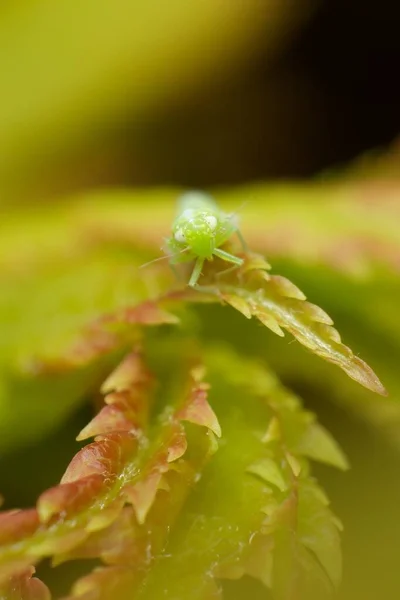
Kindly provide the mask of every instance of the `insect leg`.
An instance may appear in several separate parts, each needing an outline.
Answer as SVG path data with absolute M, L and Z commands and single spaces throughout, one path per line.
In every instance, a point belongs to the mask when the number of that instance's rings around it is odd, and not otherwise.
M 169 263 L 169 266 L 174 275 L 178 281 L 182 281 L 182 277 L 175 265 L 171 260 Z
M 215 248 L 213 252 L 214 255 L 228 262 L 234 263 L 235 265 L 240 266 L 244 263 L 244 259 L 235 256 L 225 251 L 218 248 Z
M 239 229 L 238 230 L 237 228 L 236 233 L 239 239 L 242 246 L 244 252 L 248 252 L 248 248 L 247 244 L 244 239 Z
M 191 276 L 188 285 L 192 287 L 195 287 L 199 278 L 201 274 L 201 272 L 204 262 L 204 258 L 198 257 L 196 260 L 196 262 Z
M 226 275 L 232 272 L 240 267 L 240 265 L 236 264 L 234 264 L 234 265 L 215 274 L 215 278 L 218 279 L 222 276 L 225 275 Z

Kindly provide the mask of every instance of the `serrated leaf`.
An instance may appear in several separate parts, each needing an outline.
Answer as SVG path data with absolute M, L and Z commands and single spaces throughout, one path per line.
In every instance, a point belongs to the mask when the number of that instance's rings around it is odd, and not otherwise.
M 269 443 L 280 439 L 281 435 L 281 431 L 279 421 L 277 417 L 273 416 L 271 419 L 267 430 L 263 436 L 262 441 L 268 444 Z
M 33 440 L 54 427 L 90 395 L 96 387 L 100 378 L 112 368 L 118 358 L 140 339 L 142 327 L 177 323 L 177 317 L 149 299 L 149 290 L 154 282 L 154 275 L 148 271 L 142 273 L 137 269 L 142 260 L 137 251 L 98 243 L 88 243 L 88 238 L 84 231 L 87 227 L 87 216 L 55 211 L 50 209 L 41 214 L 40 221 L 28 211 L 24 223 L 16 222 L 14 215 L 4 215 L 1 225 L 0 277 L 2 293 L 0 297 L 0 319 L 2 334 L 0 349 L 0 451 L 16 445 L 20 439 Z M 157 295 L 172 278 L 160 272 L 152 296 Z M 58 402 L 48 402 L 49 397 L 56 397 Z
M 161 388 L 163 395 L 173 393 L 173 400 L 161 405 L 153 427 L 140 435 L 118 431 L 99 435 L 95 442 L 84 447 L 72 461 L 59 486 L 44 493 L 38 504 L 42 525 L 35 510 L 33 526 L 18 533 L 19 545 L 13 545 L 15 533 L 13 527 L 0 550 L 0 572 L 14 569 L 17 561 L 37 562 L 42 556 L 52 555 L 54 564 L 73 559 L 97 557 L 112 567 L 93 572 L 76 584 L 70 597 L 105 598 L 112 590 L 138 600 L 157 597 L 162 592 L 165 598 L 187 598 L 190 589 L 191 597 L 201 599 L 218 592 L 217 578 L 239 576 L 247 573 L 260 578 L 264 583 L 273 584 L 272 565 L 281 561 L 270 538 L 290 525 L 292 543 L 287 543 L 284 552 L 298 569 L 303 569 L 293 550 L 298 545 L 304 551 L 321 553 L 319 560 L 331 577 L 335 576 L 329 554 L 318 543 L 309 518 L 307 493 L 302 500 L 302 538 L 292 527 L 299 517 L 300 504 L 296 501 L 298 485 L 310 484 L 307 461 L 295 444 L 294 429 L 304 434 L 304 425 L 311 422 L 298 401 L 261 365 L 221 348 L 206 350 L 206 366 L 197 359 L 178 386 L 172 382 Z M 154 376 L 150 376 L 142 358 L 136 356 L 142 366 L 134 377 L 113 377 L 118 383 L 106 386 L 109 394 L 122 394 L 127 385 L 136 399 L 146 404 L 154 392 Z M 157 346 L 152 365 L 162 364 L 161 373 L 169 372 L 176 361 L 182 369 L 181 349 L 174 355 L 169 342 Z M 223 435 L 221 446 L 215 446 L 213 419 L 194 418 L 187 423 L 186 418 L 191 410 L 197 416 L 200 397 L 201 415 L 208 404 L 208 393 L 213 406 L 206 414 L 218 415 Z M 314 485 L 311 499 L 318 511 L 320 524 L 327 518 L 334 522 L 325 500 Z M 262 438 L 269 423 L 278 434 L 267 442 Z M 94 491 L 91 485 L 95 480 L 100 489 Z M 207 376 L 212 384 L 211 389 L 203 379 Z M 256 538 L 258 542 L 249 546 L 249 540 Z
M 268 483 L 270 483 L 277 487 L 281 492 L 287 490 L 287 484 L 277 463 L 273 459 L 269 458 L 263 458 L 263 459 L 251 465 L 247 469 L 249 473 L 256 475 Z
M 187 421 L 199 425 L 205 426 L 215 433 L 216 437 L 221 437 L 221 428 L 214 412 L 208 403 L 205 399 L 205 389 L 199 389 L 192 403 L 186 406 L 178 413 L 178 417 L 183 421 Z
M 336 521 L 331 514 L 325 503 L 321 501 L 317 485 L 311 481 L 305 481 L 300 483 L 299 492 L 299 515 L 298 528 L 299 534 L 302 544 L 312 552 L 325 570 L 333 584 L 337 587 L 341 580 L 342 566 L 339 532 Z
M 29 509 L 25 510 L 11 510 L 0 512 L 0 544 L 6 544 L 24 537 L 28 537 L 36 530 L 39 525 L 39 520 L 37 512 L 35 509 Z
M 9 581 L 0 585 L 0 597 L 5 600 L 51 600 L 51 595 L 49 590 L 44 583 L 37 578 L 32 576 L 36 570 L 32 567 L 17 575 L 10 577 Z
M 210 584 L 210 576 L 214 570 L 214 577 L 238 577 L 246 573 L 258 576 L 267 584 L 270 579 L 260 566 L 266 566 L 271 559 L 268 555 L 272 550 L 271 542 L 266 535 L 265 542 L 255 545 L 251 552 L 241 553 L 240 535 L 249 540 L 249 524 L 258 522 L 261 530 L 264 526 L 266 506 L 270 507 L 270 519 L 275 523 L 272 528 L 277 528 L 288 510 L 295 512 L 292 519 L 296 519 L 296 503 L 289 503 L 287 508 L 281 507 L 283 493 L 285 498 L 291 498 L 293 483 L 282 485 L 282 475 L 275 479 L 273 486 L 264 486 L 262 475 L 271 484 L 271 473 L 279 472 L 278 464 L 284 454 L 283 445 L 278 444 L 272 455 L 266 460 L 266 447 L 261 435 L 255 435 L 259 430 L 262 412 L 268 421 L 269 401 L 275 406 L 273 399 L 278 387 L 276 380 L 267 374 L 261 378 L 262 367 L 256 367 L 252 362 L 237 358 L 237 365 L 233 356 L 219 350 L 209 354 L 208 368 L 212 381 L 218 389 L 211 387 L 210 398 L 220 414 L 224 443 L 219 449 L 196 486 L 188 506 L 172 531 L 165 556 L 149 572 L 138 596 L 141 600 L 156 597 L 161 590 L 166 598 L 184 598 L 187 590 L 191 589 L 191 597 L 201 598 Z M 288 400 L 286 407 L 298 412 L 299 428 L 303 426 L 302 413 L 298 403 Z M 223 396 L 215 395 L 216 391 L 221 388 L 221 375 L 225 380 Z M 238 367 L 240 363 L 242 380 L 238 386 Z M 287 463 L 288 469 L 297 458 L 293 456 Z M 257 465 L 269 467 L 260 474 Z M 235 503 L 230 505 L 227 498 L 235 498 Z M 193 521 L 193 514 L 200 512 L 200 516 Z M 229 404 L 223 401 L 224 396 L 229 397 Z M 251 477 L 251 471 L 256 471 L 257 477 Z M 282 511 L 282 516 L 277 518 L 276 513 Z M 278 406 L 281 402 L 281 398 L 275 400 Z M 250 380 L 247 366 L 252 374 Z M 279 387 L 279 396 L 284 394 Z M 281 488 L 275 488 L 276 482 Z M 232 531 L 232 522 L 236 524 Z
M 329 464 L 345 471 L 350 467 L 346 456 L 333 438 L 320 424 L 313 422 L 308 426 L 297 447 L 299 453 L 312 459 Z
M 302 468 L 302 466 L 299 460 L 292 454 L 288 452 L 286 452 L 285 457 L 290 467 L 293 474 L 296 478 L 300 475 Z M 305 453 L 301 453 L 304 454 L 305 456 Z
M 126 501 L 133 504 L 138 526 L 143 525 L 159 497 L 165 506 L 165 494 L 170 495 L 174 492 L 174 499 L 184 498 L 197 475 L 196 469 L 209 459 L 212 443 L 207 434 L 207 428 L 215 427 L 216 417 L 207 402 L 207 386 L 204 381 L 205 369 L 199 364 L 186 372 L 186 382 L 172 405 L 165 407 L 160 423 L 152 433 L 151 441 L 132 424 L 131 431 L 112 430 L 112 424 L 119 426 L 120 422 L 111 415 L 111 424 L 107 422 L 107 412 L 101 412 L 101 421 L 94 419 L 94 427 L 102 426 L 94 442 L 84 447 L 72 460 L 59 484 L 42 494 L 33 510 L 0 513 L 0 519 L 4 522 L 0 550 L 0 572 L 3 576 L 49 555 L 62 560 L 84 545 L 90 537 L 113 525 L 117 521 Z M 143 411 L 147 414 L 150 394 L 154 391 L 153 380 L 141 356 L 136 353 L 126 358 L 104 386 L 112 397 L 105 408 L 117 407 L 115 395 L 119 395 L 119 407 L 121 414 L 129 421 L 133 405 L 135 418 Z M 170 526 L 170 521 L 179 505 L 178 501 L 166 514 L 166 524 L 160 529 L 158 515 L 153 535 L 147 531 L 143 537 L 146 542 L 137 558 L 146 564 L 148 544 L 159 547 Z M 200 446 L 195 449 L 193 461 L 181 460 L 188 447 L 183 421 L 190 420 L 198 425 Z M 125 404 L 121 402 L 121 394 L 125 396 Z
M 138 248 L 146 247 L 158 252 L 159 241 L 168 231 L 172 216 L 171 202 L 176 195 L 176 189 L 148 193 L 160 199 L 151 215 L 142 210 L 141 191 L 102 193 L 44 211 L 39 218 L 28 211 L 23 215 L 5 214 L 2 223 L 0 262 L 2 273 L 2 294 L 0 313 L 5 315 L 2 324 L 2 354 L 8 366 L 0 368 L 0 444 L 5 448 L 18 443 L 19 436 L 27 440 L 55 426 L 91 390 L 104 365 L 97 365 L 92 374 L 82 372 L 63 378 L 65 371 L 107 355 L 116 342 L 114 327 L 125 319 L 124 329 L 131 319 L 129 309 L 148 299 L 149 293 L 162 294 L 172 283 L 167 267 L 143 269 L 136 278 L 136 268 L 142 260 L 138 256 Z M 328 265 L 346 273 L 368 272 L 373 285 L 380 285 L 375 276 L 375 264 L 398 269 L 400 254 L 397 223 L 396 186 L 377 181 L 374 186 L 345 181 L 328 188 L 318 184 L 251 187 L 252 207 L 243 217 L 244 232 L 250 246 L 278 259 L 282 256 L 301 267 L 300 275 L 313 265 Z M 377 294 L 366 302 L 359 295 L 347 296 L 343 307 L 358 297 L 356 311 L 377 306 L 382 294 Z M 387 331 L 395 326 L 396 314 L 389 320 L 387 306 L 374 311 L 374 317 Z M 277 319 L 263 310 L 258 318 L 279 335 L 284 333 Z M 32 391 L 39 406 L 30 412 L 23 405 L 26 384 Z M 231 203 L 248 197 L 249 189 L 236 189 L 226 193 Z M 380 386 L 370 372 L 365 374 L 365 364 L 355 359 L 355 371 L 363 371 L 371 387 Z M 36 379 L 41 370 L 60 373 L 60 379 L 49 382 Z M 323 325 L 329 321 L 314 307 L 313 319 Z M 312 286 L 320 280 L 320 271 L 309 275 Z M 50 405 L 47 401 L 48 395 L 58 396 L 59 401 Z M 176 320 L 175 315 L 159 315 L 162 321 Z M 22 371 L 33 376 L 29 382 L 20 379 Z M 336 330 L 329 329 L 330 336 L 340 344 Z M 108 323 L 102 318 L 111 314 L 115 317 Z M 37 419 L 36 415 L 44 413 L 46 418 Z M 42 322 L 47 322 L 44 336 Z M 329 331 L 321 329 L 322 338 Z M 47 260 L 52 255 L 52 266 Z
M 130 501 L 134 508 L 138 523 L 141 525 L 145 522 L 147 514 L 153 504 L 160 485 L 163 471 L 159 469 L 151 473 L 144 479 L 140 480 L 136 484 L 127 486 L 124 488 L 124 492 L 128 500 Z
M 112 405 L 104 407 L 100 412 L 78 435 L 76 439 L 79 441 L 84 440 L 90 437 L 95 437 L 99 435 L 114 431 L 131 431 L 133 428 L 133 420 L 125 415 L 124 407 L 119 407 L 114 402 Z
M 151 380 L 151 375 L 144 364 L 140 351 L 136 351 L 126 356 L 122 361 L 107 378 L 101 387 L 101 392 L 104 394 L 108 394 L 111 392 L 125 392 L 128 390 L 139 384 L 146 384 Z
M 305 347 L 322 358 L 340 367 L 353 379 L 362 385 L 379 394 L 386 395 L 387 393 L 377 376 L 369 366 L 352 352 L 350 348 L 342 344 L 338 332 L 330 325 L 331 321 L 324 311 L 305 301 L 303 294 L 287 280 L 280 276 L 268 276 L 264 270 L 258 268 L 252 269 L 253 255 L 249 255 L 245 257 L 248 262 L 246 275 L 240 272 L 221 278 L 215 284 L 215 266 L 207 272 L 205 279 L 201 281 L 201 285 L 205 284 L 204 291 L 209 295 L 213 294 L 234 307 L 237 302 L 246 302 L 250 313 L 279 335 L 281 328 L 286 329 Z M 239 298 L 232 304 L 232 297 Z M 270 326 L 271 319 L 276 325 Z

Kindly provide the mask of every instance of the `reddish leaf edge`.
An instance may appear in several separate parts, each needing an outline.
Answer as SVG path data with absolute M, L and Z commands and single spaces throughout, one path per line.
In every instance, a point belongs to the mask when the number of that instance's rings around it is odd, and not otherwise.
M 249 252 L 240 254 L 244 261 L 243 266 L 228 274 L 224 274 L 225 267 L 223 261 L 218 259 L 207 264 L 197 289 L 184 289 L 169 293 L 160 299 L 167 306 L 177 301 L 198 302 L 219 302 L 229 305 L 249 319 L 254 317 L 280 337 L 284 337 L 284 329 L 292 334 L 296 340 L 311 352 L 342 369 L 350 378 L 369 390 L 382 396 L 387 396 L 388 392 L 376 374 L 368 364 L 360 358 L 347 346 L 343 344 L 339 333 L 333 326 L 333 321 L 322 308 L 307 301 L 303 292 L 289 280 L 282 276 L 269 274 L 270 266 L 261 255 Z
M 241 256 L 244 261 L 243 266 L 228 275 L 225 263 L 218 259 L 206 263 L 198 289 L 182 288 L 168 292 L 155 300 L 148 300 L 135 306 L 124 308 L 104 315 L 95 320 L 84 329 L 75 344 L 60 356 L 44 360 L 36 359 L 31 361 L 35 373 L 56 373 L 84 366 L 107 354 L 139 342 L 141 335 L 140 326 L 176 324 L 180 319 L 170 310 L 185 302 L 219 302 L 229 305 L 249 319 L 254 317 L 280 337 L 284 337 L 284 329 L 292 334 L 296 340 L 313 353 L 340 368 L 351 378 L 373 392 L 385 397 L 389 394 L 372 368 L 341 341 L 340 333 L 333 327 L 333 321 L 322 308 L 307 301 L 303 292 L 285 277 L 270 274 L 270 266 L 262 255 L 246 251 Z M 116 415 L 114 409 L 109 409 L 109 419 Z
M 46 556 L 62 559 L 85 542 L 90 534 L 104 530 L 116 521 L 126 505 L 132 507 L 135 520 L 139 526 L 144 523 L 160 491 L 168 490 L 168 481 L 164 478 L 170 473 L 181 474 L 184 487 L 195 480 L 198 471 L 183 458 L 188 447 L 184 423 L 189 422 L 198 426 L 205 431 L 208 445 L 204 461 L 215 451 L 215 443 L 210 435 L 221 436 L 218 420 L 207 401 L 208 386 L 204 379 L 206 370 L 200 363 L 189 368 L 185 390 L 174 408 L 168 412 L 160 425 L 154 452 L 149 452 L 146 434 L 151 396 L 155 379 L 146 366 L 141 350 L 137 347 L 121 363 L 104 383 L 102 389 L 105 394 L 105 405 L 89 424 L 77 435 L 80 440 L 94 436 L 94 441 L 83 448 L 71 461 L 59 485 L 46 491 L 39 497 L 36 507 L 31 509 L 3 511 L 0 516 L 0 589 L 6 589 L 15 574 L 26 572 Z

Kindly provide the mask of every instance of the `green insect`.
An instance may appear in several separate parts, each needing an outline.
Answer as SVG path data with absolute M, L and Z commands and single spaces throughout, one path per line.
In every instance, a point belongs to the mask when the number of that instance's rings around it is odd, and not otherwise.
M 192 191 L 186 193 L 180 198 L 178 214 L 172 226 L 172 236 L 166 240 L 166 249 L 171 265 L 186 261 L 195 260 L 194 268 L 189 281 L 189 286 L 195 287 L 201 274 L 204 262 L 208 260 L 212 260 L 215 256 L 238 267 L 243 264 L 244 260 L 225 251 L 220 248 L 235 232 L 238 236 L 245 249 L 245 244 L 238 228 L 238 220 L 236 214 L 228 214 L 220 210 L 212 198 L 202 192 Z

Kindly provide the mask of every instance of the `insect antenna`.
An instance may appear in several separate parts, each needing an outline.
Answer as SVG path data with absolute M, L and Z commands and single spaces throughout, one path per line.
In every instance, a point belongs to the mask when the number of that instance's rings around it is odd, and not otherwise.
M 246 200 L 233 212 L 229 214 L 229 218 L 231 222 L 235 224 L 237 228 L 236 233 L 238 237 L 244 251 L 244 252 L 248 252 L 248 247 L 240 231 L 238 226 L 239 224 L 239 212 L 247 205 L 251 202 L 250 200 Z
M 252 200 L 245 200 L 245 201 L 241 203 L 237 209 L 235 210 L 233 214 L 237 214 L 242 211 L 244 207 L 248 205 L 251 201 Z
M 232 212 L 228 215 L 232 218 L 238 217 L 239 214 L 243 209 L 246 206 L 252 201 L 250 200 L 246 200 L 238 206 L 238 208 Z
M 188 251 L 190 249 L 187 247 L 174 254 L 167 254 L 161 257 L 158 257 L 147 262 L 139 266 L 140 269 L 148 266 L 156 262 L 162 261 L 162 260 L 174 258 L 178 255 Z

